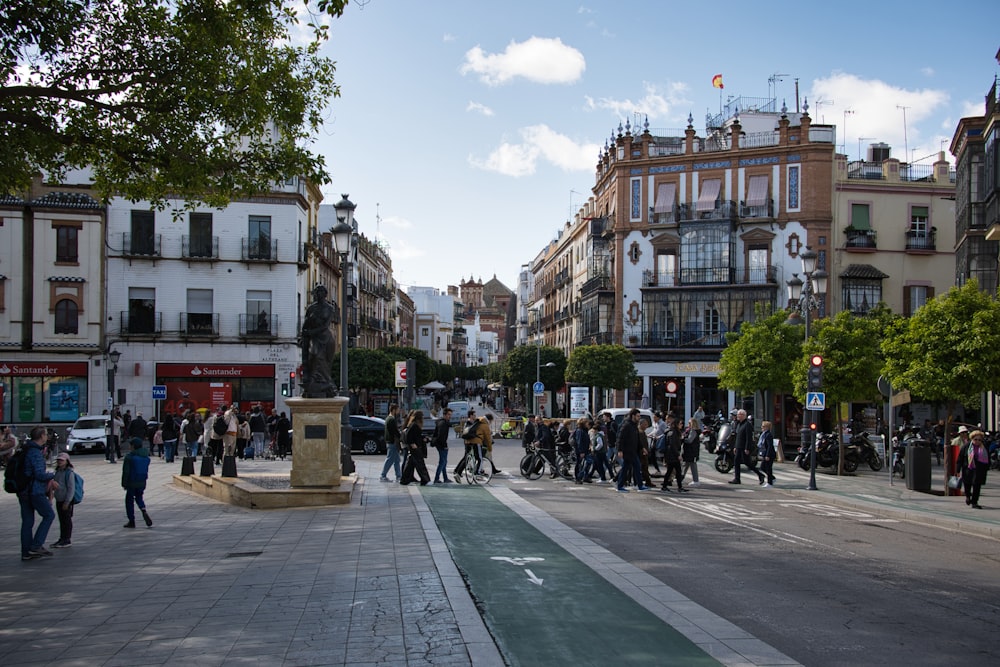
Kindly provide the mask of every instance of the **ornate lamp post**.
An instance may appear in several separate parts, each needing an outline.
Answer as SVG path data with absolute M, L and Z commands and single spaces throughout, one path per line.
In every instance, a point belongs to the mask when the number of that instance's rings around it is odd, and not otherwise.
M 341 199 L 334 207 L 338 221 L 331 230 L 335 250 L 341 257 L 340 324 L 340 396 L 350 398 L 348 379 L 348 291 L 350 259 L 357 246 L 357 235 L 354 229 L 354 212 L 357 206 L 349 200 L 347 194 L 343 194 Z M 341 450 L 342 474 L 347 475 L 355 471 L 351 456 L 351 442 L 352 432 L 350 422 L 350 400 L 343 409 L 341 432 Z
M 793 278 L 787 282 L 789 300 L 796 305 L 785 323 L 796 325 L 805 324 L 805 340 L 808 341 L 810 317 L 812 310 L 821 308 L 826 291 L 828 275 L 825 270 L 816 268 L 818 254 L 807 246 L 800 256 L 805 282 L 798 278 L 798 274 L 793 274 Z M 816 469 L 815 431 L 816 419 L 815 411 L 810 411 L 810 423 L 808 427 L 804 425 L 801 430 L 802 442 L 809 441 L 810 453 L 810 473 L 809 490 L 817 490 L 815 475 Z
M 116 375 L 121 354 L 118 350 L 113 350 L 109 343 L 107 353 L 106 351 L 108 361 L 107 376 L 107 382 L 109 394 L 109 417 L 106 435 L 107 459 L 111 462 L 115 461 L 115 456 L 113 448 L 115 447 L 114 438 L 115 393 L 116 389 L 115 385 Z

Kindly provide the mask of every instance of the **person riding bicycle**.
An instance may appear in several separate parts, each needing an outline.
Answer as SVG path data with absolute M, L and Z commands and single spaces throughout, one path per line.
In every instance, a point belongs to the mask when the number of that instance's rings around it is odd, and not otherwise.
M 470 456 L 475 458 L 476 471 L 478 472 L 481 466 L 484 446 L 492 444 L 491 428 L 486 417 L 477 417 L 474 422 L 474 429 L 469 437 L 465 439 L 465 454 L 453 472 L 453 476 L 457 481 L 462 475 Z
M 554 479 L 557 475 L 556 469 L 557 467 L 556 460 L 556 445 L 555 440 L 550 423 L 537 416 L 536 433 L 534 444 L 538 452 L 551 467 L 551 475 Z

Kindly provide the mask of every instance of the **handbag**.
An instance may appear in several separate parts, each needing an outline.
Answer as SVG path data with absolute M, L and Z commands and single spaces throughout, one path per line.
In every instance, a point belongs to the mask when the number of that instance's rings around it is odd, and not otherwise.
M 961 479 L 958 475 L 954 475 L 949 478 L 948 483 L 948 487 L 951 489 L 958 489 L 961 484 Z

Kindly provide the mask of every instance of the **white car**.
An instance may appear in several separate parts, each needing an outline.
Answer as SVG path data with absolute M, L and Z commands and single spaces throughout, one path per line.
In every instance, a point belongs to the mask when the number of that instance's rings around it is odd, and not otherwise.
M 68 430 L 65 448 L 66 452 L 72 454 L 93 451 L 106 452 L 107 440 L 107 429 L 110 417 L 106 415 L 80 416 Z

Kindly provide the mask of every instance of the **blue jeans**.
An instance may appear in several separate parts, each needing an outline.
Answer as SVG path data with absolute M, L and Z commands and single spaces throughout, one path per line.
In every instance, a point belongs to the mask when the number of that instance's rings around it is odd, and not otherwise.
M 252 432 L 251 437 L 256 457 L 263 457 L 265 444 L 265 432 Z
M 27 555 L 28 551 L 43 548 L 46 540 L 49 529 L 55 518 L 55 512 L 50 501 L 44 493 L 27 493 L 18 495 L 21 511 L 21 545 L 22 555 Z M 34 515 L 36 511 L 42 518 L 33 536 L 34 520 Z
M 128 488 L 126 491 L 125 502 L 126 514 L 129 521 L 134 523 L 135 517 L 134 506 L 137 505 L 143 512 L 146 508 L 143 497 L 144 492 L 144 488 Z
M 199 450 L 199 444 L 197 440 L 186 442 L 187 453 L 189 457 L 197 457 Z
M 617 482 L 617 488 L 624 489 L 626 479 L 630 476 L 637 487 L 643 486 L 643 478 L 641 472 L 641 466 L 639 456 L 623 456 Z
M 400 481 L 401 475 L 400 454 L 398 445 L 390 443 L 387 443 L 387 449 L 386 458 L 380 477 L 385 479 L 390 467 L 393 467 L 396 481 Z
M 441 480 L 444 481 L 448 480 L 447 471 L 448 448 L 438 449 L 439 456 L 439 460 L 434 477 L 434 482 L 437 483 Z
M 165 440 L 163 444 L 164 448 L 164 460 L 168 463 L 173 462 L 176 452 L 177 444 L 177 440 L 176 439 L 172 440 Z

